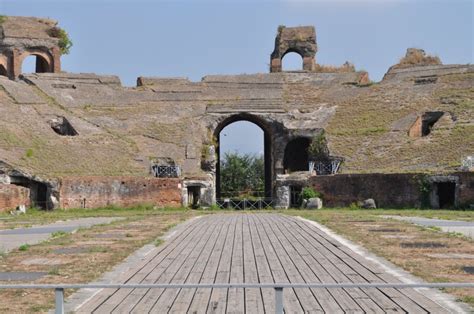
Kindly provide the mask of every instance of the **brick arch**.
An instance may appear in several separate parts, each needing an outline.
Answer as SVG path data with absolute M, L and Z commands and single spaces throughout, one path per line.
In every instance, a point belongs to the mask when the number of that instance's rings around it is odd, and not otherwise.
M 6 55 L 2 54 L 0 54 L 0 76 L 9 76 L 8 71 L 8 58 Z
M 220 117 L 213 128 L 213 135 L 217 142 L 216 152 L 217 156 L 216 165 L 216 197 L 220 198 L 220 159 L 219 136 L 222 130 L 227 126 L 235 122 L 244 121 L 250 122 L 261 128 L 264 134 L 264 150 L 265 170 L 264 168 L 265 176 L 265 197 L 272 197 L 274 170 L 274 163 L 272 151 L 274 139 L 274 133 L 270 122 L 264 118 L 259 116 L 247 113 L 240 113 L 229 116 Z
M 308 56 L 305 56 L 304 51 L 298 51 L 300 50 L 290 48 L 282 54 L 281 59 L 280 57 L 281 70 L 284 71 L 283 66 L 284 59 L 287 54 L 292 53 L 296 53 L 301 59 L 301 70 L 304 69 L 304 58 Z
M 36 68 L 35 72 L 37 73 L 54 72 L 54 58 L 49 52 L 37 49 L 28 49 L 20 54 L 18 58 L 18 62 L 22 68 L 24 60 L 28 57 L 33 55 L 37 57 L 36 64 Z M 22 69 L 20 72 L 23 73 Z

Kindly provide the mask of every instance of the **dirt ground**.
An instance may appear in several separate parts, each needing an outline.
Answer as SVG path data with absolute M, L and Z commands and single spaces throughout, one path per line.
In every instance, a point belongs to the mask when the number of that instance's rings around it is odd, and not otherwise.
M 445 233 L 436 228 L 425 228 L 406 222 L 382 218 L 381 215 L 389 215 L 418 216 L 432 218 L 452 219 L 470 221 L 474 221 L 474 211 L 431 211 L 413 210 L 409 211 L 399 210 L 349 210 L 330 210 L 308 211 L 295 210 L 287 212 L 292 215 L 298 215 L 325 225 L 337 233 L 359 244 L 378 256 L 383 257 L 412 274 L 421 278 L 428 282 L 474 282 L 474 275 L 467 272 L 464 267 L 474 267 L 474 241 L 461 235 L 453 233 Z M 474 289 L 447 289 L 446 292 L 453 294 L 458 298 L 474 307 Z
M 161 243 L 155 240 L 170 228 L 196 214 L 191 211 L 179 211 L 175 212 L 157 211 L 135 217 L 129 217 L 124 220 L 105 225 L 100 225 L 87 229 L 81 229 L 71 234 L 59 234 L 54 238 L 46 242 L 28 247 L 24 250 L 15 250 L 6 254 L 0 254 L 0 272 L 47 272 L 46 276 L 34 281 L 35 284 L 54 283 L 87 283 L 99 278 L 105 273 L 143 245 L 154 242 Z M 54 290 L 0 290 L 0 313 L 19 313 L 46 312 L 54 306 Z M 8 284 L 21 283 L 12 281 L 8 282 L 1 281 Z M 74 292 L 66 290 L 66 296 Z
M 0 229 L 6 229 L 48 223 L 59 220 L 86 217 L 125 217 L 126 219 L 106 225 L 100 225 L 87 229 L 81 229 L 72 234 L 57 234 L 55 238 L 43 243 L 5 254 L 0 252 L 0 272 L 44 272 L 48 274 L 33 283 L 85 283 L 93 281 L 119 263 L 136 250 L 148 243 L 161 243 L 157 238 L 175 225 L 194 216 L 213 213 L 215 211 L 171 210 L 162 209 L 156 210 L 146 207 L 138 207 L 131 209 L 114 208 L 90 210 L 75 210 L 46 212 L 33 210 L 27 215 L 14 217 L 0 214 Z M 278 211 L 284 214 L 301 216 L 322 223 L 339 234 L 363 246 L 375 254 L 385 258 L 409 272 L 429 282 L 474 282 L 474 275 L 466 272 L 463 267 L 474 267 L 474 241 L 456 234 L 447 234 L 435 229 L 424 228 L 405 222 L 382 218 L 381 215 L 397 215 L 474 221 L 474 211 L 431 211 L 409 210 L 368 210 L 326 209 L 324 210 L 294 210 Z M 19 313 L 46 312 L 54 306 L 54 292 L 47 290 L 0 290 L 0 313 Z M 474 291 L 467 289 L 452 289 L 447 291 L 474 307 Z M 66 296 L 70 294 L 74 291 L 66 291 Z

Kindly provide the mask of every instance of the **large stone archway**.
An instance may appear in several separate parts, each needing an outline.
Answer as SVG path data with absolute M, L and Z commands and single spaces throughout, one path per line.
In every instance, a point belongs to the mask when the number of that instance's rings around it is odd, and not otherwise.
M 238 113 L 224 117 L 218 120 L 214 129 L 213 136 L 217 143 L 216 152 L 216 168 L 215 175 L 216 181 L 216 198 L 219 199 L 221 195 L 220 160 L 220 153 L 219 136 L 221 131 L 227 126 L 235 122 L 242 121 L 247 121 L 255 124 L 264 132 L 264 154 L 265 190 L 265 198 L 271 198 L 273 194 L 274 162 L 273 154 L 274 132 L 270 122 L 263 117 L 247 113 Z

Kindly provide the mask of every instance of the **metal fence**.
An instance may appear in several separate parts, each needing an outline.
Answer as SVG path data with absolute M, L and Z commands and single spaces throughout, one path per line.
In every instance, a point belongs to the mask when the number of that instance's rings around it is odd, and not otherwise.
M 153 175 L 153 176 L 162 178 L 163 177 L 179 177 L 181 174 L 181 170 L 179 166 L 169 165 L 152 165 L 151 167 L 151 171 Z
M 241 199 L 226 198 L 222 199 L 216 199 L 216 205 L 223 209 L 237 209 L 244 210 L 259 209 L 272 208 L 273 204 L 273 199 L 271 198 L 246 199 Z
M 315 283 L 259 283 L 234 283 L 226 284 L 40 284 L 36 285 L 32 284 L 4 285 L 0 285 L 0 289 L 55 289 L 55 314 L 64 314 L 64 289 L 79 289 L 83 288 L 94 289 L 106 288 L 119 289 L 151 289 L 155 288 L 170 289 L 191 289 L 204 288 L 219 289 L 242 288 L 274 289 L 275 293 L 275 314 L 284 314 L 283 291 L 286 288 L 317 288 L 322 289 L 345 288 L 444 288 L 474 288 L 474 283 L 432 283 L 414 284 L 392 283 L 335 283 L 331 284 Z
M 334 160 L 326 161 L 318 161 L 314 162 L 314 168 L 317 174 L 320 175 L 336 174 L 338 171 L 342 160 L 338 159 L 332 159 Z

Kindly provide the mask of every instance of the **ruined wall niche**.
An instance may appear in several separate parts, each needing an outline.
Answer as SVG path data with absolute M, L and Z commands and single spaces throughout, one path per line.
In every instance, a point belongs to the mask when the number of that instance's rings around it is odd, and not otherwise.
M 284 159 L 283 164 L 285 173 L 289 173 L 299 171 L 308 171 L 309 156 L 308 155 L 308 149 L 312 139 L 305 137 L 298 137 L 289 141 L 285 148 Z
M 63 136 L 77 136 L 78 132 L 76 131 L 72 125 L 65 117 L 61 116 L 57 116 L 57 117 L 50 119 L 48 122 L 53 131 L 57 134 Z
M 271 55 L 270 66 L 270 72 L 282 72 L 282 58 L 288 53 L 293 52 L 299 54 L 303 60 L 303 71 L 314 71 L 315 67 L 315 57 L 317 50 L 315 29 L 313 26 L 291 27 L 287 27 L 282 25 L 278 27 L 278 32 L 276 37 L 274 50 Z
M 21 66 L 21 73 L 44 73 L 53 72 L 52 65 L 52 58 L 46 53 L 26 53 L 20 58 Z M 29 66 L 29 65 L 33 63 L 33 66 Z
M 439 120 L 445 113 L 441 111 L 434 111 L 430 112 L 426 112 L 419 116 L 408 132 L 409 137 L 424 137 L 430 134 L 432 129 Z
M 0 75 L 5 75 L 12 79 L 18 79 L 23 72 L 22 67 L 23 63 L 26 58 L 36 58 L 34 72 L 39 73 L 43 73 L 47 72 L 58 73 L 61 71 L 60 59 L 61 55 L 61 50 L 59 46 L 59 38 L 52 30 L 57 28 L 58 22 L 50 19 L 29 17 L 7 16 L 0 25 L 0 31 L 3 35 L 0 39 Z

